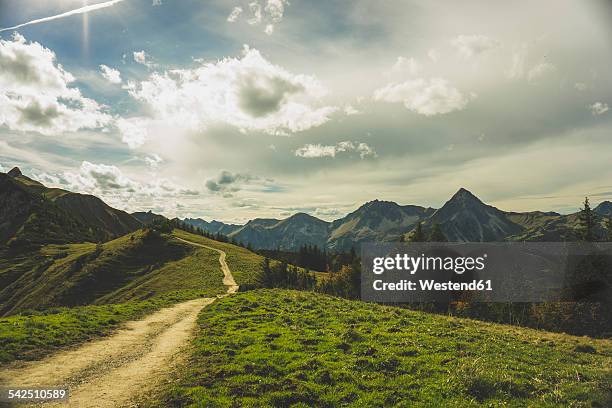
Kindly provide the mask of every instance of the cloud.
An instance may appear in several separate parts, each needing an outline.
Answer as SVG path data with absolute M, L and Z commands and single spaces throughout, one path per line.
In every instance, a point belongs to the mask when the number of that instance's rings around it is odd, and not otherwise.
M 132 149 L 138 148 L 146 142 L 147 134 L 147 127 L 149 123 L 149 119 L 138 117 L 126 119 L 124 118 L 118 118 L 115 123 L 122 137 L 122 141 L 128 145 Z
M 460 54 L 466 58 L 471 58 L 482 54 L 501 45 L 498 41 L 483 35 L 459 35 L 452 40 L 451 43 L 460 53 Z
M 133 58 L 136 63 L 147 66 L 147 67 L 151 67 L 154 65 L 150 60 L 150 56 L 143 50 L 139 51 L 137 51 L 133 52 Z
M 242 58 L 226 58 L 222 60 L 208 63 L 202 62 L 200 66 L 193 69 L 173 70 L 162 73 L 153 73 L 146 81 L 129 86 L 129 92 L 134 98 L 149 104 L 156 118 L 180 126 L 195 129 L 203 129 L 215 123 L 225 123 L 244 131 L 260 131 L 270 134 L 279 134 L 284 135 L 318 126 L 328 121 L 337 108 L 328 106 L 317 107 L 320 100 L 327 92 L 317 79 L 311 76 L 293 74 L 282 68 L 269 62 L 256 50 L 245 47 Z
M 117 166 L 83 161 L 78 171 L 66 171 L 60 174 L 52 175 L 48 174 L 38 175 L 37 178 L 41 181 L 67 189 L 71 191 L 96 195 L 114 202 L 123 202 L 123 207 L 128 200 L 138 200 L 146 197 L 151 198 L 168 198 L 199 195 L 199 191 L 182 187 L 167 178 L 154 178 L 143 183 L 126 176 Z
M 119 3 L 125 0 L 112 0 L 92 5 L 86 6 L 63 13 L 57 15 L 51 16 L 29 21 L 12 27 L 4 28 L 0 29 L 0 32 L 11 30 L 13 30 L 30 25 L 37 24 L 67 17 L 74 15 L 83 14 L 93 11 L 113 6 L 118 3 Z
M 152 6 L 161 6 L 162 4 L 162 0 L 152 0 Z
M 556 71 L 558 69 L 552 64 L 547 62 L 543 62 L 538 64 L 534 66 L 529 70 L 527 74 L 527 78 L 530 82 L 548 75 Z
M 135 192 L 138 187 L 138 184 L 124 175 L 119 168 L 113 165 L 95 164 L 87 161 L 83 161 L 78 173 L 68 172 L 64 174 L 64 178 L 68 184 L 76 191 L 83 191 L 91 193 L 98 191 L 124 190 L 130 192 Z
M 152 169 L 157 169 L 159 166 L 163 161 L 163 159 L 158 155 L 154 153 L 144 158 L 145 163 Z
M 122 81 L 120 73 L 118 70 L 102 64 L 102 65 L 99 66 L 101 73 L 102 76 L 108 81 L 113 84 L 120 84 Z
M 93 129 L 102 127 L 110 122 L 112 118 L 102 111 L 103 107 L 93 100 L 83 96 L 78 88 L 70 86 L 76 79 L 60 65 L 56 61 L 55 53 L 36 42 L 27 42 L 23 36 L 15 33 L 11 40 L 0 40 L 0 124 L 17 131 L 32 131 L 47 135 L 53 135 L 85 129 Z
M 251 18 L 247 20 L 248 24 L 253 25 L 260 24 L 263 18 L 261 5 L 257 2 L 253 2 L 249 4 L 249 8 L 252 14 Z
M 343 111 L 346 116 L 358 115 L 362 113 L 353 106 L 349 104 L 349 105 L 344 106 Z
M 358 153 L 361 159 L 369 157 L 377 157 L 377 155 L 373 148 L 365 143 L 354 142 L 350 141 L 344 141 L 333 145 L 307 144 L 295 151 L 296 156 L 304 158 L 314 158 L 331 157 L 333 158 L 340 153 L 349 153 L 353 152 Z
M 286 0 L 268 0 L 264 2 L 253 1 L 248 4 L 248 11 L 250 12 L 250 16 L 245 21 L 250 25 L 257 26 L 265 23 L 264 32 L 269 35 L 273 34 L 275 25 L 283 20 L 285 8 L 290 3 Z M 236 22 L 243 13 L 244 9 L 240 6 L 235 6 L 227 17 L 227 21 L 231 23 Z
M 407 58 L 399 56 L 394 64 L 391 69 L 392 72 L 406 72 L 410 75 L 417 75 L 420 70 L 420 64 L 413 58 Z
M 284 6 L 289 3 L 285 0 L 268 0 L 266 5 L 264 9 L 267 14 L 272 22 L 276 23 L 280 22 L 283 18 L 284 14 Z
M 241 188 L 241 184 L 249 183 L 254 180 L 259 180 L 259 178 L 248 174 L 240 173 L 232 173 L 223 169 L 215 178 L 208 179 L 205 184 L 206 188 L 211 192 L 216 193 L 229 193 L 239 191 Z
M 234 7 L 228 17 L 227 16 L 227 21 L 232 23 L 237 21 L 238 17 L 242 14 L 243 10 L 242 8 L 243 7 L 238 6 Z
M 607 103 L 597 102 L 596 102 L 589 106 L 589 108 L 593 116 L 596 116 L 601 115 L 609 111 L 609 107 Z
M 374 92 L 374 100 L 395 103 L 401 102 L 408 109 L 419 114 L 430 116 L 441 114 L 445 114 L 454 111 L 464 109 L 471 98 L 465 96 L 458 90 L 451 85 L 447 80 L 439 78 L 427 79 L 420 78 L 400 83 L 390 84 Z

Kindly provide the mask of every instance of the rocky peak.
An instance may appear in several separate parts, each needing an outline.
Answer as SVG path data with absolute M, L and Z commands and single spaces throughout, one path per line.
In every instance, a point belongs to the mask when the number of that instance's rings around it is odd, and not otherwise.
M 22 172 L 21 171 L 18 167 L 14 167 L 14 168 L 10 170 L 7 174 L 12 177 L 17 177 L 22 176 Z

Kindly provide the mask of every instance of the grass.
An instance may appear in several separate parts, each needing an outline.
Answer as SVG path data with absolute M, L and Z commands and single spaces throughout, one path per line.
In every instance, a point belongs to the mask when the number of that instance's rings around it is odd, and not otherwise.
M 62 347 L 76 344 L 108 333 L 120 323 L 138 318 L 165 306 L 199 297 L 210 297 L 226 292 L 217 252 L 188 245 L 168 236 L 153 240 L 147 239 L 142 230 L 99 246 L 94 244 L 48 245 L 34 253 L 28 253 L 13 257 L 0 256 L 0 284 L 3 278 L 7 283 L 2 285 L 0 309 L 18 314 L 0 318 L 0 364 L 19 359 L 37 359 Z M 78 301 L 88 304 L 74 306 Z
M 54 308 L 37 312 L 33 311 L 19 315 L 0 318 L 0 363 L 7 363 L 17 359 L 22 360 L 37 359 L 63 347 L 76 344 L 110 333 L 116 326 L 122 322 L 139 318 L 160 308 L 182 301 L 197 297 L 200 293 L 194 290 L 171 293 L 167 293 L 149 300 L 106 305 L 95 305 L 67 308 Z
M 202 236 L 193 234 L 178 229 L 174 229 L 173 235 L 186 240 L 216 248 L 226 252 L 226 261 L 238 285 L 243 286 L 243 288 L 256 286 L 256 277 L 262 270 L 262 263 L 265 258 L 244 248 L 228 243 L 219 242 Z
M 90 244 L 48 245 L 34 252 L 12 255 L 4 252 L 0 256 L 0 314 L 13 314 L 32 309 L 40 310 L 51 307 L 80 306 L 92 304 L 119 303 L 131 300 L 143 300 L 168 292 L 194 289 L 207 290 L 210 296 L 225 292 L 225 288 L 222 284 L 223 275 L 219 267 L 218 253 L 209 249 L 197 248 L 179 241 L 168 235 L 156 236 L 141 230 L 100 245 Z
M 265 257 L 239 246 L 229 243 L 225 243 L 217 241 L 198 235 L 189 233 L 175 228 L 172 235 L 193 242 L 213 247 L 225 251 L 227 255 L 226 260 L 238 285 L 242 286 L 242 290 L 251 289 L 257 287 L 257 277 L 263 269 L 262 266 Z M 321 272 L 311 271 L 318 282 L 327 279 L 329 274 L 325 272 Z M 270 260 L 272 265 L 280 262 L 276 260 Z M 303 271 L 305 268 L 297 268 Z
M 203 310 L 199 318 L 199 329 L 191 360 L 162 399 L 151 404 L 161 406 L 225 407 L 244 406 L 274 406 L 278 407 L 393 406 L 427 407 L 436 406 L 600 406 L 610 406 L 612 375 L 612 341 L 596 340 L 476 321 L 435 315 L 341 299 L 319 294 L 284 290 L 256 290 L 221 299 Z

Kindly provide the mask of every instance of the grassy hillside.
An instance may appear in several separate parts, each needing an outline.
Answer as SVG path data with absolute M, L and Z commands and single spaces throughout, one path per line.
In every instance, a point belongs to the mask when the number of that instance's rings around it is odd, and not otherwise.
M 153 234 L 144 229 L 103 244 L 48 245 L 34 252 L 22 253 L 10 253 L 6 251 L 0 254 L 0 314 L 10 314 L 29 309 L 43 309 L 51 307 L 124 302 L 130 300 L 142 300 L 167 292 L 183 290 L 198 291 L 194 296 L 203 294 L 214 295 L 225 292 L 225 288 L 222 284 L 223 275 L 220 269 L 216 252 L 203 248 L 197 248 L 179 241 L 170 236 Z
M 172 235 L 150 236 L 143 229 L 104 244 L 47 245 L 34 252 L 0 251 L 0 311 L 5 314 L 19 314 L 0 318 L 0 364 L 19 359 L 38 358 L 61 347 L 78 343 L 109 332 L 121 322 L 134 319 L 164 306 L 198 297 L 208 297 L 224 293 L 223 276 L 219 263 L 219 254 L 215 251 L 190 245 L 175 239 Z M 245 249 L 176 230 L 175 235 L 226 251 L 228 263 L 240 283 L 254 282 L 253 276 L 261 269 L 261 257 Z
M 205 406 L 210 407 L 255 406 L 299 407 L 314 406 L 482 406 L 611 406 L 612 342 L 608 340 L 593 340 L 520 328 L 428 314 L 309 293 L 281 290 L 257 290 L 222 299 L 203 310 L 199 319 L 200 330 L 194 345 L 194 353 L 191 360 L 166 397 L 153 404 L 160 406 Z
M 119 304 L 101 305 L 95 305 L 67 308 L 54 308 L 39 312 L 31 312 L 19 315 L 0 318 L 0 364 L 7 363 L 17 359 L 21 360 L 38 359 L 62 347 L 79 343 L 110 333 L 116 326 L 122 322 L 139 318 L 160 308 L 185 300 L 193 298 L 193 292 L 181 292 L 167 293 L 145 301 L 132 301 Z
M 91 241 L 95 240 L 95 234 L 88 226 L 75 218 L 67 211 L 43 196 L 29 190 L 28 186 L 3 173 L 0 173 L 0 245 L 6 243 L 16 246 L 45 243 L 55 243 Z
M 262 268 L 263 257 L 239 246 L 228 243 L 224 243 L 207 238 L 202 236 L 189 233 L 175 228 L 173 235 L 189 241 L 210 246 L 225 251 L 227 255 L 226 260 L 238 285 L 247 287 L 255 284 L 256 276 L 261 272 Z
M 112 208 L 95 196 L 75 193 L 55 188 L 47 188 L 42 184 L 21 174 L 20 170 L 16 168 L 7 174 L 0 172 L 0 240 L 0 244 L 7 243 L 12 246 L 23 247 L 54 243 L 99 242 L 107 241 L 136 230 L 143 225 L 138 220 L 123 211 Z

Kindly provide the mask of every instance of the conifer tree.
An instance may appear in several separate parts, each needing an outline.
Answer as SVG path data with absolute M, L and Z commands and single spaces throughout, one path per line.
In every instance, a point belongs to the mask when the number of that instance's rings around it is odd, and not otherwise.
M 581 228 L 581 235 L 582 240 L 589 242 L 595 241 L 595 227 L 597 218 L 595 212 L 591 209 L 588 197 L 585 197 L 583 207 L 580 211 L 579 215 L 579 219 Z
M 442 230 L 439 224 L 440 223 L 435 223 L 429 236 L 429 241 L 432 242 L 447 242 L 447 239 Z
M 424 242 L 426 241 L 426 237 L 423 231 L 421 222 L 419 222 L 416 227 L 414 232 L 410 239 L 411 242 Z

